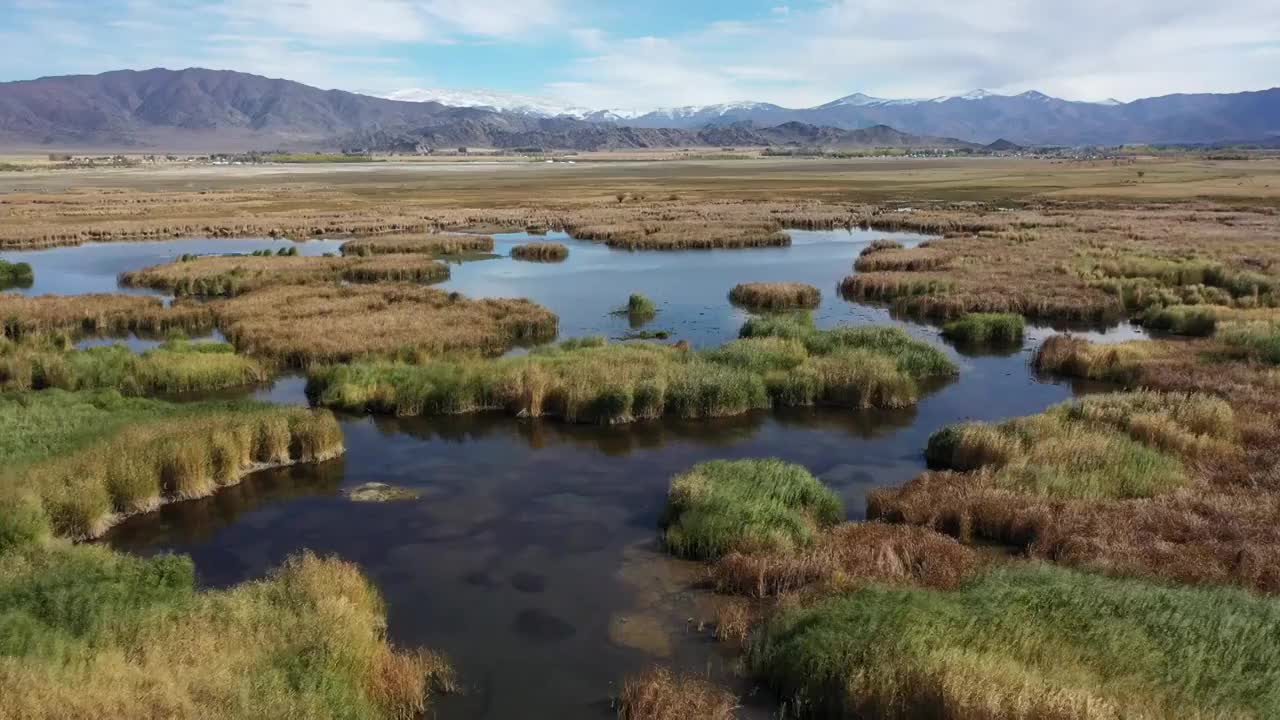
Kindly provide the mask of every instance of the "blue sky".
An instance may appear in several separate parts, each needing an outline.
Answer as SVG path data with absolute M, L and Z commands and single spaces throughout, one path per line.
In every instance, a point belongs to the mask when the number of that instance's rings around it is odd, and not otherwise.
M 981 88 L 1012 93 L 1032 89 L 1074 99 L 1132 98 L 1175 92 L 1227 92 L 1280 85 L 1280 5 L 1274 0 L 913 0 L 656 0 L 625 2 L 598 0 L 137 0 L 0 0 L 0 80 L 133 68 L 199 66 L 253 72 L 317 85 L 383 95 L 410 88 L 484 89 L 550 98 L 585 107 L 649 107 L 754 100 L 805 107 L 858 91 L 885 97 L 930 97 Z

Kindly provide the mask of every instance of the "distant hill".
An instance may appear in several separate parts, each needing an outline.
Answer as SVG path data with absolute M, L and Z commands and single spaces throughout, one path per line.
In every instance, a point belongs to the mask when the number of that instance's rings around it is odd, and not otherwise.
M 439 102 L 386 99 L 242 73 L 193 68 L 182 70 L 123 71 L 0 83 L 0 148 L 219 150 L 268 149 L 413 148 L 419 145 L 570 148 L 581 149 L 667 147 L 692 145 L 949 146 L 963 146 L 966 142 L 1013 146 L 1140 143 L 1213 143 L 1246 138 L 1263 144 L 1280 137 L 1280 89 L 1221 95 L 1174 95 L 1125 103 L 1065 101 L 1034 92 L 1007 97 L 977 90 L 961 96 L 914 100 L 890 100 L 855 94 L 813 108 L 791 109 L 766 103 L 749 102 L 670 109 L 644 113 L 559 108 L 526 98 L 506 103 L 498 95 L 407 93 L 403 97 L 438 97 L 454 102 L 486 102 L 484 107 L 456 107 Z
M 853 130 L 820 127 L 796 122 L 785 123 L 774 127 L 759 127 L 749 122 L 695 129 L 641 128 L 594 123 L 566 118 L 539 119 L 537 128 L 513 130 L 475 122 L 391 130 L 385 129 L 357 132 L 342 138 L 341 145 L 380 151 L 410 152 L 421 146 L 436 148 L 462 146 L 504 148 L 548 148 L 584 151 L 692 147 L 770 147 L 787 146 L 833 148 L 974 148 L 979 147 L 957 139 L 915 136 L 884 126 Z

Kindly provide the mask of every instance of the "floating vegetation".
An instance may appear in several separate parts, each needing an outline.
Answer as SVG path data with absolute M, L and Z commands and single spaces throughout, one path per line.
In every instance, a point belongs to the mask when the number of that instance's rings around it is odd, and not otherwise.
M 511 251 L 511 258 L 518 260 L 540 262 L 561 262 L 568 258 L 569 250 L 563 243 L 553 242 L 535 242 L 514 246 Z
M 785 310 L 816 308 L 821 302 L 821 292 L 813 286 L 801 283 L 769 282 L 737 284 L 729 293 L 730 302 L 755 310 Z

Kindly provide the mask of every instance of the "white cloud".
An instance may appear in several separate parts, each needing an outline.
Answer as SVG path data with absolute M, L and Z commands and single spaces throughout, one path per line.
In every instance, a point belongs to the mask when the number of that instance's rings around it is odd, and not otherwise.
M 569 78 L 548 89 L 580 105 L 612 102 L 643 106 L 722 102 L 747 98 L 794 106 L 812 105 L 857 91 L 884 97 L 924 97 L 952 94 L 980 87 L 1009 93 L 1033 89 L 1072 98 L 1133 98 L 1176 92 L 1225 92 L 1269 87 L 1277 83 L 1274 66 L 1255 50 L 1260 43 L 1272 48 L 1280 38 L 1280 15 L 1272 0 L 1220 0 L 1207 4 L 1199 0 L 1080 0 L 1068 3 L 1027 0 L 917 0 L 834 0 L 809 11 L 793 7 L 753 20 L 736 19 L 712 23 L 695 32 L 662 38 L 594 37 L 582 46 L 589 57 L 572 65 Z

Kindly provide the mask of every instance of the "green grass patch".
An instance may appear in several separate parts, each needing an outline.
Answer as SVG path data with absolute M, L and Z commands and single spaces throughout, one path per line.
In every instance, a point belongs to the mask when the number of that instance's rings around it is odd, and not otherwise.
M 799 340 L 810 354 L 825 355 L 842 350 L 863 350 L 894 357 L 899 369 L 912 378 L 947 376 L 957 373 L 957 368 L 944 352 L 926 342 L 915 339 L 899 328 L 888 326 L 842 326 L 827 330 L 817 330 L 809 313 L 793 313 L 755 317 L 748 320 L 739 331 L 742 338 L 787 338 Z
M 0 394 L 0 507 L 14 509 L 0 513 L 0 548 L 53 534 L 75 538 L 96 537 L 124 516 L 149 510 L 166 501 L 199 497 L 240 481 L 245 474 L 266 466 L 326 459 L 342 453 L 342 434 L 331 413 L 251 402 L 174 403 L 121 396 L 116 392 L 78 393 L 51 390 L 35 393 Z
M 1272 364 L 1280 364 L 1280 321 L 1257 320 L 1223 323 L 1217 335 L 1229 349 L 1246 357 Z
M 424 710 L 432 684 L 445 685 L 451 677 L 447 665 L 433 654 L 398 652 L 385 641 L 385 620 L 379 594 L 351 563 L 307 555 L 296 557 L 264 579 L 225 590 L 197 592 L 190 558 L 167 555 L 143 559 L 96 546 L 50 543 L 0 554 L 0 696 L 5 698 L 2 716 L 18 718 L 71 717 L 379 718 L 412 717 Z
M 192 342 L 182 339 L 172 339 L 154 349 L 137 354 L 123 345 L 118 345 L 66 351 L 35 343 L 21 344 L 0 348 L 0 389 L 19 390 L 58 388 L 69 391 L 114 389 L 125 395 L 133 396 L 198 392 L 263 383 L 270 377 L 267 369 L 258 361 L 235 353 L 230 344 L 217 342 Z
M 1022 343 L 1025 329 L 1025 321 L 1021 315 L 1010 313 L 972 313 L 944 325 L 942 331 L 944 337 L 959 344 L 972 346 L 993 345 L 1013 345 Z
M 29 263 L 13 263 L 0 259 L 0 290 L 14 287 L 23 288 L 30 287 L 34 281 L 34 273 Z
M 1166 494 L 1186 484 L 1187 474 L 1181 459 L 1202 459 L 1210 454 L 1231 452 L 1235 438 L 1234 414 L 1225 401 L 1205 395 L 1147 392 L 1099 395 L 1059 405 L 1042 414 L 993 424 L 977 423 L 948 426 L 930 436 L 926 453 L 930 466 L 961 471 L 991 469 L 990 481 L 994 486 L 1027 495 L 1056 498 L 1119 499 L 1144 498 Z
M 408 415 L 438 415 L 493 410 L 524 417 L 552 416 L 569 422 L 614 424 L 667 416 L 690 418 L 723 417 L 771 407 L 825 405 L 894 408 L 913 405 L 919 396 L 918 378 L 955 370 L 935 349 L 885 328 L 851 328 L 828 331 L 810 339 L 812 349 L 800 340 L 777 337 L 748 337 L 711 350 L 694 352 L 656 344 L 607 344 L 600 338 L 534 350 L 528 356 L 490 360 L 471 357 L 430 361 L 421 364 L 374 362 L 313 368 L 309 376 L 308 394 L 321 405 L 349 410 Z
M 811 545 L 821 529 L 831 526 L 843 519 L 843 508 L 837 496 L 801 466 L 774 459 L 713 461 L 697 465 L 672 479 L 663 523 L 665 545 L 672 554 L 695 559 L 715 559 L 732 550 L 751 552 L 795 549 Z
M 782 610 L 758 633 L 748 655 L 751 668 L 777 690 L 797 717 L 964 718 L 1045 718 L 1272 717 L 1280 714 L 1280 601 L 1233 589 L 1172 588 L 1140 581 L 1108 578 L 1042 565 L 1011 565 L 992 571 L 954 592 L 873 586 L 812 605 Z
M 1144 312 L 1141 318 L 1142 324 L 1146 328 L 1173 334 L 1202 337 L 1213 335 L 1217 324 L 1217 315 L 1212 307 L 1198 306 L 1174 305 L 1175 306 L 1153 307 Z

